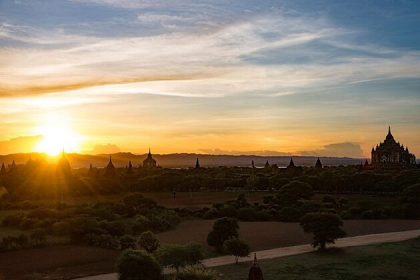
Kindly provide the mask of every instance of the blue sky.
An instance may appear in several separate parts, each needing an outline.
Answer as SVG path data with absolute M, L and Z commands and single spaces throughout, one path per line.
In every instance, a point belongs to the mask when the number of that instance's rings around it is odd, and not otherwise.
M 66 116 L 74 129 L 85 138 L 82 151 L 94 150 L 95 145 L 116 144 L 121 150 L 142 151 L 151 145 L 158 152 L 197 152 L 262 153 L 369 156 L 370 147 L 383 140 L 388 124 L 392 125 L 396 138 L 420 154 L 420 50 L 420 1 L 290 1 L 172 1 L 84 0 L 58 1 L 20 0 L 10 1 L 0 0 L 0 91 L 4 122 L 0 127 L 4 132 L 4 154 L 10 150 L 10 138 L 38 135 L 45 113 Z

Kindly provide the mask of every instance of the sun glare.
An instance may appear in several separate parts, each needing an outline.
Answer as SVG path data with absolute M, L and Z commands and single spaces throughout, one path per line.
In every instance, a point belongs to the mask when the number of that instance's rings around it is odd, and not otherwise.
M 62 117 L 56 116 L 49 116 L 44 119 L 43 124 L 38 129 L 38 133 L 42 135 L 42 138 L 39 142 L 36 148 L 36 151 L 46 153 L 49 155 L 54 156 L 58 155 L 61 151 L 70 152 L 80 152 L 81 136 L 73 130 L 71 126 L 69 121 Z

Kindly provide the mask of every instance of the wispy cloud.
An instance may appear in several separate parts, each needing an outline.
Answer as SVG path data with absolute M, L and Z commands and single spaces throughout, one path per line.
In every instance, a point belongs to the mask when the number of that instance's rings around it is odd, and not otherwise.
M 375 51 L 375 46 L 358 46 L 345 42 L 345 35 L 350 31 L 332 26 L 322 18 L 316 21 L 299 17 L 295 18 L 284 16 L 276 17 L 266 15 L 244 22 L 236 22 L 209 33 L 202 34 L 192 33 L 175 33 L 144 37 L 110 38 L 96 38 L 77 35 L 62 35 L 44 41 L 45 34 L 32 34 L 29 38 L 22 32 L 11 33 L 16 40 L 26 41 L 33 44 L 37 42 L 50 42 L 61 46 L 46 49 L 33 46 L 29 48 L 0 48 L 0 75 L 5 78 L 0 85 L 2 95 L 48 93 L 108 84 L 116 84 L 111 89 L 117 93 L 143 93 L 186 96 L 221 96 L 253 92 L 258 94 L 279 95 L 313 87 L 319 88 L 357 82 L 362 80 L 404 77 L 417 77 L 420 73 L 420 53 L 416 51 L 401 52 L 387 48 L 379 48 Z M 265 56 L 266 51 L 274 60 L 284 52 L 291 57 L 304 53 L 310 56 L 311 52 L 302 48 L 310 42 L 322 42 L 348 50 L 375 53 L 394 54 L 389 57 L 372 57 L 349 53 L 342 57 L 336 57 L 337 62 L 333 64 L 334 56 L 327 65 L 310 58 L 297 64 L 288 62 L 275 64 L 257 63 L 247 58 L 257 54 Z M 161 15 L 147 16 L 148 21 L 162 21 Z M 71 41 L 71 45 L 63 45 Z

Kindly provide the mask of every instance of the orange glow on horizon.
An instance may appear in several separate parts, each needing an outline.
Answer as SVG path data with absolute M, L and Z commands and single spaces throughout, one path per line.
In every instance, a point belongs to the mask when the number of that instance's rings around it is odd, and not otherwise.
M 72 127 L 70 121 L 66 118 L 62 116 L 54 114 L 48 114 L 43 117 L 42 124 L 37 130 L 38 134 L 42 135 L 42 139 L 37 143 L 36 150 L 38 152 L 46 153 L 51 156 L 57 156 L 61 151 L 70 152 L 80 152 L 81 145 L 82 141 L 82 136 L 75 132 Z

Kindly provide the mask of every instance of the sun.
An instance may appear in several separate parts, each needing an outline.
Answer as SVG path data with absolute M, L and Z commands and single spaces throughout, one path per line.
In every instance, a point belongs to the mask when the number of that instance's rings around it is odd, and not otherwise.
M 36 147 L 36 151 L 39 152 L 46 153 L 51 156 L 55 156 L 64 150 L 66 152 L 79 152 L 82 138 L 79 134 L 75 132 L 71 126 L 70 122 L 65 118 L 56 115 L 52 116 L 44 117 L 43 123 L 37 130 L 42 137 Z

